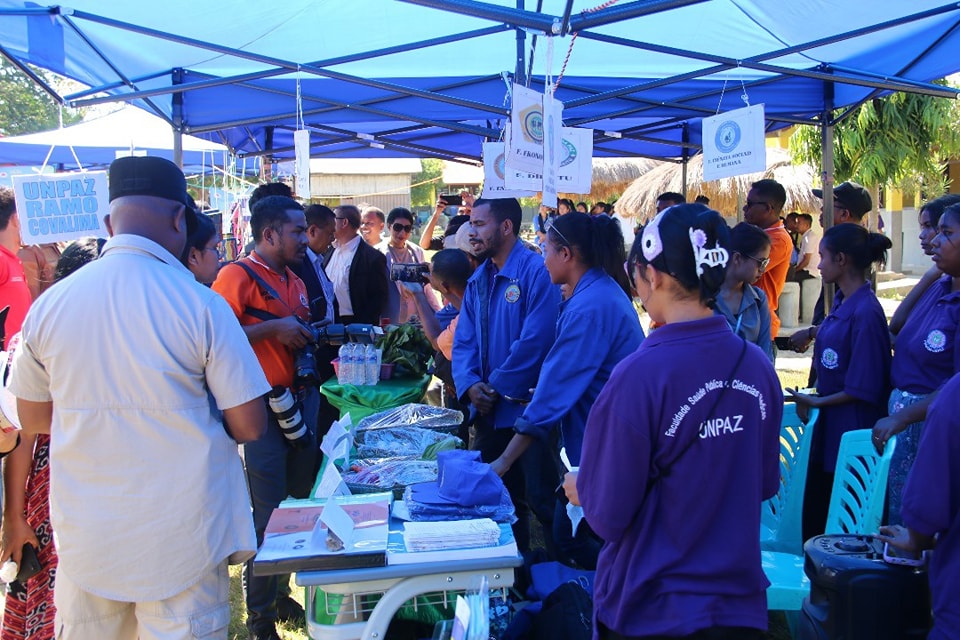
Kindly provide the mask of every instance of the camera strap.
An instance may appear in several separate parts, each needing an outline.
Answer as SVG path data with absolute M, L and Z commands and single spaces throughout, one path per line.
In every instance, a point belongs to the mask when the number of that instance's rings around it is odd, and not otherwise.
M 247 273 L 262 290 L 266 295 L 275 299 L 289 308 L 274 288 L 270 285 L 248 265 L 241 261 L 236 261 L 235 264 L 244 269 Z M 244 310 L 245 314 L 263 321 L 281 319 L 277 315 L 265 310 L 247 306 Z

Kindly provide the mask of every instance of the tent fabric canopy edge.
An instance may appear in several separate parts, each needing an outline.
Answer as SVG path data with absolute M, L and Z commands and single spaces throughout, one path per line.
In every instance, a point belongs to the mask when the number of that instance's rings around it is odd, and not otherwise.
M 498 135 L 505 118 L 505 79 L 514 75 L 491 67 L 486 76 L 437 74 L 443 82 L 430 77 L 366 76 L 320 69 L 323 79 L 312 74 L 311 63 L 297 63 L 272 50 L 253 51 L 254 37 L 240 57 L 288 70 L 286 75 L 252 78 L 264 71 L 249 69 L 250 80 L 238 85 L 199 69 L 139 66 L 109 56 L 102 29 L 130 23 L 144 40 L 130 40 L 152 52 L 166 36 L 178 41 L 176 47 L 190 44 L 219 64 L 240 49 L 188 36 L 171 36 L 172 28 L 209 9 L 213 2 L 173 0 L 187 13 L 154 17 L 159 23 L 151 26 L 96 15 L 92 0 L 78 0 L 72 11 L 56 7 L 31 7 L 19 0 L 0 0 L 0 39 L 4 53 L 19 62 L 46 66 L 58 53 L 39 52 L 29 31 L 44 35 L 64 20 L 72 27 L 60 26 L 65 72 L 85 82 L 110 94 L 103 98 L 73 97 L 78 104 L 86 100 L 127 100 L 160 110 L 178 130 L 224 141 L 240 155 L 293 155 L 285 132 L 296 117 L 295 86 L 299 80 L 305 105 L 316 105 L 320 113 L 308 113 L 305 123 L 316 131 L 318 146 L 326 155 L 431 155 L 477 159 L 481 141 Z M 699 120 L 711 111 L 738 106 L 737 85 L 743 85 L 754 102 L 766 103 L 770 129 L 820 119 L 828 103 L 823 86 L 836 86 L 833 108 L 843 108 L 893 88 L 955 96 L 955 92 L 927 82 L 957 70 L 954 61 L 942 59 L 957 42 L 958 6 L 916 2 L 908 15 L 896 15 L 890 0 L 878 3 L 850 2 L 842 9 L 818 0 L 804 0 L 791 10 L 816 14 L 821 19 L 860 12 L 879 16 L 873 23 L 864 16 L 850 31 L 836 30 L 751 56 L 723 55 L 707 50 L 685 52 L 689 60 L 716 61 L 709 80 L 693 72 L 633 79 L 617 75 L 565 76 L 557 95 L 567 104 L 566 123 L 594 126 L 598 154 L 683 158 L 700 144 Z M 657 10 L 656 20 L 699 12 L 712 16 L 732 8 L 771 35 L 783 26 L 773 22 L 758 3 L 745 0 L 697 0 L 693 2 L 629 2 L 592 14 L 570 16 L 570 30 L 578 29 L 581 38 L 572 54 L 571 72 L 587 39 L 609 48 L 624 40 L 620 50 L 645 49 L 644 54 L 675 56 L 683 53 L 644 31 L 645 20 L 628 13 Z M 368 48 L 367 55 L 345 50 L 321 57 L 308 50 L 302 56 L 326 61 L 330 66 L 371 63 L 371 59 L 456 47 L 509 42 L 514 33 L 507 22 L 491 25 L 479 10 L 513 15 L 515 2 L 442 2 L 466 12 L 444 20 L 434 8 L 410 6 L 441 28 L 432 35 Z M 838 50 L 850 33 L 850 40 L 878 40 L 874 50 L 858 43 L 851 58 L 825 61 L 810 57 L 811 50 Z M 280 33 L 308 10 L 305 0 L 299 0 L 287 8 L 273 8 L 275 22 L 265 26 Z M 567 12 L 522 12 L 550 30 Z M 405 15 L 404 6 L 437 4 L 431 0 L 379 4 L 389 16 Z M 799 55 L 807 56 L 808 68 L 788 68 L 767 61 Z M 323 4 L 329 13 L 358 11 L 339 1 Z M 12 34 L 16 20 L 27 20 L 27 39 Z M 173 94 L 183 96 L 180 117 L 174 117 Z M 255 18 L 235 17 L 256 35 Z M 422 127 L 417 131 L 395 132 L 398 122 Z M 185 80 L 180 86 L 173 84 L 172 71 L 180 71 Z M 566 3 L 546 1 L 547 8 L 566 9 Z M 271 149 L 265 145 L 267 127 L 273 127 Z M 238 2 L 237 14 L 249 11 L 249 3 Z M 731 100 L 717 105 L 728 85 Z M 456 59 L 440 65 L 457 71 Z M 731 71 L 743 75 L 739 82 L 730 81 Z M 873 69 L 863 66 L 870 58 L 878 61 Z M 134 9 L 115 7 L 116 12 L 130 14 Z M 340 129 L 340 139 L 323 127 Z M 477 18 L 462 27 L 465 14 Z M 604 135 L 608 131 L 622 133 L 618 139 Z M 920 33 L 922 42 L 907 47 Z M 71 29 L 83 32 L 75 42 Z M 36 20 L 53 22 L 36 28 Z

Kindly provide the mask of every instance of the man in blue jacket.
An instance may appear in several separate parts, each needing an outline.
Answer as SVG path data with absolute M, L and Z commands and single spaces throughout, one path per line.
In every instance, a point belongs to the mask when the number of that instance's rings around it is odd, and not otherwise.
M 453 376 L 461 401 L 470 403 L 473 426 L 471 448 L 479 450 L 484 461 L 492 462 L 499 457 L 513 436 L 513 427 L 536 386 L 540 369 L 552 344 L 561 300 L 559 289 L 553 284 L 540 256 L 526 248 L 518 237 L 523 214 L 516 199 L 476 200 L 471 214 L 469 239 L 474 253 L 483 262 L 468 282 L 454 341 Z M 519 462 L 503 478 L 517 509 L 518 521 L 514 529 L 521 551 L 529 547 L 528 510 L 533 510 L 544 529 L 548 550 L 552 549 L 551 530 L 553 515 L 556 446 L 539 442 L 524 453 Z

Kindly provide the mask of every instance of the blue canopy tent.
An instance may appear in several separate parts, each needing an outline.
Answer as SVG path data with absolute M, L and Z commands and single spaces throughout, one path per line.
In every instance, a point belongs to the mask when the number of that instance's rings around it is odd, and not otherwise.
M 135 107 L 130 107 L 60 129 L 11 137 L 0 138 L 0 164 L 32 165 L 36 166 L 45 165 L 67 169 L 102 167 L 108 165 L 120 154 L 143 154 L 173 159 L 173 141 L 169 126 L 160 118 Z M 182 159 L 185 168 L 201 171 L 214 165 L 225 166 L 229 163 L 229 152 L 226 146 L 193 136 L 183 136 Z
M 753 0 L 627 0 L 593 11 L 597 0 L 291 0 L 276 5 L 250 1 L 169 0 L 161 6 L 117 0 L 77 0 L 68 8 L 18 0 L 0 0 L 0 53 L 18 65 L 33 64 L 64 74 L 92 88 L 60 99 L 77 106 L 120 100 L 131 101 L 164 118 L 175 131 L 206 137 L 225 144 L 240 155 L 293 156 L 292 132 L 301 125 L 309 129 L 315 157 L 425 156 L 478 161 L 482 141 L 500 136 L 509 107 L 509 83 L 515 81 L 542 88 L 545 75 L 560 76 L 556 96 L 565 103 L 565 124 L 595 129 L 595 156 L 647 156 L 681 161 L 699 149 L 701 117 L 751 104 L 764 103 L 769 128 L 812 122 L 829 124 L 851 107 L 887 91 L 905 90 L 955 98 L 955 91 L 929 83 L 960 69 L 954 52 L 959 40 L 960 6 L 929 0 L 847 0 L 796 0 L 788 4 Z

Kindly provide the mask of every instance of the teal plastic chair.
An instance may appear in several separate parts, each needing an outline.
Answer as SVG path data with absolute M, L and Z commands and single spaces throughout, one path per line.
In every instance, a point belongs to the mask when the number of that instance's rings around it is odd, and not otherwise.
M 872 429 L 850 431 L 841 438 L 825 533 L 869 534 L 878 530 L 881 521 L 890 463 L 896 444 L 895 436 L 889 440 L 882 456 L 878 455 L 872 444 Z M 799 611 L 805 597 L 809 596 L 809 581 L 804 572 L 804 555 L 773 551 L 762 551 L 762 567 L 771 584 L 767 591 L 768 609 L 788 612 L 787 619 L 793 629 L 796 617 L 795 612 Z
M 878 530 L 882 520 L 890 463 L 896 444 L 896 437 L 889 439 L 882 456 L 878 456 L 872 441 L 872 430 L 867 429 L 849 432 L 843 435 L 839 449 L 837 469 L 833 485 L 825 530 L 825 534 L 869 534 Z
M 780 486 L 776 495 L 762 503 L 760 535 L 761 549 L 802 555 L 802 519 L 803 503 L 813 431 L 820 411 L 816 408 L 810 408 L 806 423 L 797 416 L 796 404 L 791 402 L 784 405 L 780 434 Z

